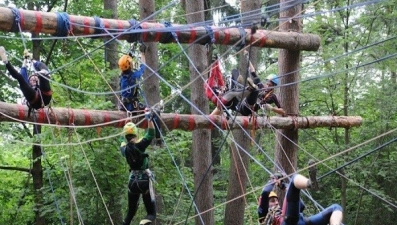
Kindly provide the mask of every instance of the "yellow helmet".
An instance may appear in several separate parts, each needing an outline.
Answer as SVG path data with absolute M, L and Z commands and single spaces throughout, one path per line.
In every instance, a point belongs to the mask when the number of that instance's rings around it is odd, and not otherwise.
M 274 197 L 278 198 L 277 194 L 273 191 L 270 192 L 268 197 L 270 198 Z
M 124 135 L 137 135 L 137 128 L 135 124 L 131 122 L 128 122 L 123 128 Z
M 129 69 L 131 69 L 133 62 L 133 57 L 132 57 L 129 55 L 124 55 L 119 59 L 118 63 L 120 70 L 125 71 Z

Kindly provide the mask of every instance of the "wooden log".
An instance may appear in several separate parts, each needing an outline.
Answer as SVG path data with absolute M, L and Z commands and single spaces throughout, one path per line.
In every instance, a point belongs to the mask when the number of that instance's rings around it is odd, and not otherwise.
M 131 29 L 131 24 L 126 20 L 107 19 L 105 18 L 70 15 L 63 13 L 44 12 L 18 9 L 12 10 L 10 8 L 0 7 L 0 31 L 9 32 L 18 32 L 12 29 L 16 27 L 14 22 L 18 13 L 20 27 L 23 32 L 42 33 L 56 35 L 61 30 L 70 30 L 66 35 L 78 36 L 99 34 L 99 38 L 110 38 L 117 35 L 117 39 L 124 40 L 131 38 L 131 34 L 138 34 L 138 39 L 147 42 L 152 42 L 171 43 L 175 41 L 169 31 L 175 31 L 180 43 L 194 43 L 205 44 L 210 43 L 211 39 L 205 26 L 194 27 L 189 25 L 183 25 L 175 24 L 168 28 L 165 24 L 157 23 L 142 22 L 140 25 L 142 29 Z M 258 47 L 275 48 L 279 48 L 295 50 L 317 51 L 320 45 L 320 36 L 312 34 L 305 34 L 294 32 L 286 32 L 272 31 L 259 29 L 252 36 L 251 29 L 244 29 L 246 35 L 242 35 L 239 28 L 231 28 L 210 26 L 212 30 L 214 39 L 214 44 L 225 45 L 235 45 L 240 43 L 241 39 L 245 37 L 245 41 L 246 45 L 251 44 Z M 69 23 L 69 27 L 64 26 Z
M 224 130 L 229 129 L 260 129 L 265 128 L 288 129 L 304 129 L 322 127 L 340 127 L 344 128 L 357 127 L 362 124 L 362 118 L 358 116 L 317 116 L 295 117 L 257 117 L 256 124 L 253 124 L 249 117 L 238 116 L 234 122 L 223 117 L 217 116 L 189 115 L 166 113 L 161 113 L 162 126 L 166 126 L 169 130 L 178 129 L 188 131 L 199 129 L 215 129 L 217 126 Z M 126 112 L 116 111 L 58 108 L 47 108 L 34 111 L 28 118 L 28 108 L 22 105 L 0 102 L 0 121 L 7 122 L 35 122 L 43 125 L 50 124 L 56 124 L 62 126 L 76 126 L 99 127 L 107 126 L 122 127 L 126 122 L 131 121 L 131 117 L 127 117 Z M 141 115 L 133 119 L 142 129 L 148 125 Z

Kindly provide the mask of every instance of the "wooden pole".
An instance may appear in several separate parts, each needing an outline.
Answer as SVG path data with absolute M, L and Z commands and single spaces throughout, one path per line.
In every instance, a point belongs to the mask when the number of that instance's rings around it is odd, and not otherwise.
M 118 111 L 91 110 L 81 109 L 59 108 L 47 108 L 38 110 L 34 112 L 28 118 L 28 108 L 22 105 L 9 103 L 0 102 L 0 122 L 16 122 L 20 121 L 29 122 L 35 122 L 42 125 L 49 124 L 84 126 L 96 126 L 101 127 L 105 126 L 122 127 L 128 121 L 132 120 L 127 116 L 126 112 Z M 258 117 L 256 120 L 255 129 L 271 128 L 282 129 L 302 129 L 322 127 L 359 127 L 362 123 L 362 118 L 358 116 L 318 116 L 296 117 L 281 117 L 275 116 L 273 117 Z M 228 120 L 224 117 L 218 116 L 186 115 L 180 114 L 162 113 L 161 116 L 162 125 L 171 130 L 176 129 L 190 131 L 198 129 L 212 129 L 216 128 L 214 123 L 223 130 L 230 129 L 253 129 L 254 125 L 249 117 L 240 116 L 236 117 L 236 121 Z M 138 124 L 142 129 L 148 125 L 141 114 L 133 120 L 135 122 L 144 121 Z
M 234 45 L 239 44 L 242 38 L 246 38 L 244 43 L 259 47 L 278 48 L 296 50 L 317 51 L 320 45 L 320 36 L 312 34 L 304 34 L 296 32 L 288 32 L 270 31 L 261 29 L 257 30 L 255 34 L 251 36 L 251 29 L 243 29 L 246 33 L 241 35 L 239 27 L 230 28 L 211 26 L 197 26 L 174 24 L 170 27 L 160 23 L 152 23 L 146 22 L 138 23 L 141 29 L 132 29 L 129 21 L 125 20 L 108 19 L 104 18 L 70 15 L 63 13 L 46 12 L 17 9 L 11 10 L 10 8 L 0 7 L 0 31 L 9 32 L 19 32 L 17 20 L 23 32 L 51 34 L 55 36 L 71 36 L 94 35 L 99 38 L 111 38 L 117 35 L 117 39 L 133 42 L 140 40 L 147 42 L 174 43 L 175 41 L 170 32 L 174 30 L 180 43 L 195 43 L 204 44 L 211 43 L 211 33 L 213 34 L 214 44 L 225 45 Z

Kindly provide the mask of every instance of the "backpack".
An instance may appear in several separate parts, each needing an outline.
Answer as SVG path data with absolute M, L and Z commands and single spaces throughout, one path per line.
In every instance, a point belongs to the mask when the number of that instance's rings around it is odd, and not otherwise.
M 144 170 L 148 168 L 148 154 L 145 153 L 141 151 L 132 143 L 128 143 L 126 146 L 125 152 L 125 156 L 128 164 L 129 164 L 131 170 Z

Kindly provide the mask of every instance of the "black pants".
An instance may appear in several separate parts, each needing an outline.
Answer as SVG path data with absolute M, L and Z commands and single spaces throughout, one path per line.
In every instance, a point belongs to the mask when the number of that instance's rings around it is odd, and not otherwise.
M 19 84 L 21 90 L 24 96 L 29 103 L 31 108 L 37 109 L 42 108 L 42 101 L 46 106 L 50 103 L 52 96 L 51 94 L 43 94 L 46 93 L 50 93 L 51 91 L 50 85 L 49 81 L 41 76 L 38 76 L 40 85 L 38 90 L 37 90 L 29 84 L 19 72 L 18 73 L 9 61 L 6 65 L 7 70 L 10 72 L 11 76 L 17 80 Z
M 127 214 L 124 220 L 123 225 L 129 225 L 137 212 L 139 200 L 141 195 L 142 195 L 143 200 L 147 214 L 145 218 L 146 219 L 152 220 L 153 222 L 156 217 L 156 213 L 155 202 L 151 200 L 151 197 L 149 189 L 149 180 L 143 179 L 145 180 L 141 180 L 135 179 L 134 180 L 130 180 L 128 186 L 129 189 L 128 194 L 128 207 Z
M 244 116 L 247 116 L 252 114 L 252 111 L 257 111 L 259 107 L 256 104 L 258 98 L 259 92 L 259 90 L 255 90 L 251 92 L 250 92 L 248 96 L 241 101 L 238 107 L 238 111 Z

